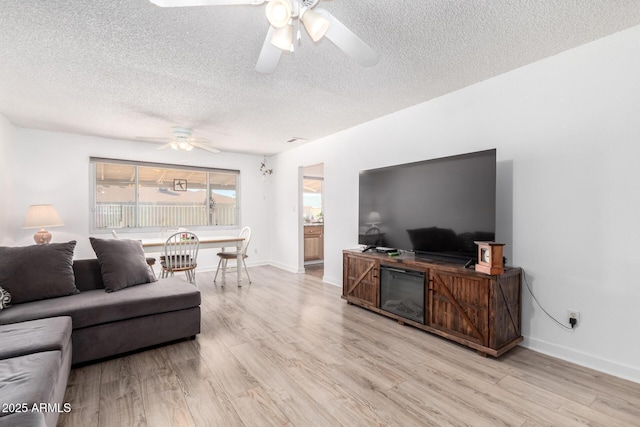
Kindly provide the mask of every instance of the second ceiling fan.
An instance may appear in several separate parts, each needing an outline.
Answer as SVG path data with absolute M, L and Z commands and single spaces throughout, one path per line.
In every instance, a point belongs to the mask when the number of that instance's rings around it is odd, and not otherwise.
M 367 67 L 376 65 L 381 56 L 376 52 L 343 24 L 326 10 L 321 8 L 313 9 L 320 0 L 149 0 L 154 4 L 163 7 L 205 6 L 232 5 L 261 5 L 267 2 L 266 15 L 270 26 L 256 65 L 256 71 L 263 73 L 271 73 L 275 71 L 283 51 L 292 51 L 294 44 L 294 22 L 302 23 L 312 40 L 316 42 L 325 37 L 331 41 L 338 47 L 362 66 Z
M 214 147 L 209 139 L 192 137 L 193 130 L 190 128 L 178 126 L 173 126 L 171 129 L 171 136 L 165 137 L 135 137 L 139 140 L 153 142 L 161 142 L 165 144 L 157 148 L 160 150 L 171 148 L 175 150 L 186 151 L 186 152 L 190 151 L 194 148 L 197 148 L 216 154 L 221 151 Z

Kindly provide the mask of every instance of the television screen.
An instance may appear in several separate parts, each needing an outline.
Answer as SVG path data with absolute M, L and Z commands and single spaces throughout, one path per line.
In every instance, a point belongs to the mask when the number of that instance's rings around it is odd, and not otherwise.
M 495 241 L 496 163 L 496 149 L 484 151 L 369 170 L 361 171 L 359 181 L 359 244 L 413 251 L 418 254 L 457 259 L 475 259 L 477 250 L 474 241 Z

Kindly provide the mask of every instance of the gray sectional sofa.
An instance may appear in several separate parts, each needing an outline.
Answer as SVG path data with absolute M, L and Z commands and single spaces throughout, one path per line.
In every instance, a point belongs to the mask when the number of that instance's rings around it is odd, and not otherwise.
M 200 331 L 200 292 L 182 277 L 172 277 L 156 281 L 151 275 L 141 250 L 128 251 L 126 246 L 132 244 L 119 240 L 125 243 L 108 243 L 109 251 L 96 250 L 98 259 L 72 261 L 71 270 L 67 269 L 52 275 L 66 281 L 72 273 L 72 288 L 67 284 L 56 291 L 65 295 L 25 301 L 24 287 L 18 279 L 7 278 L 7 274 L 18 274 L 15 268 L 0 261 L 0 287 L 9 285 L 9 292 L 18 296 L 19 301 L 0 311 L 0 402 L 5 408 L 0 407 L 0 427 L 15 425 L 55 425 L 60 412 L 53 411 L 20 413 L 6 406 L 18 403 L 54 404 L 53 409 L 64 409 L 64 394 L 71 365 L 82 364 L 168 342 L 195 337 Z M 52 243 L 46 255 L 68 261 L 69 247 L 55 247 Z M 28 281 L 39 275 L 26 270 L 19 273 Z M 115 250 L 118 255 L 113 262 L 106 262 Z M 45 296 L 56 285 L 49 281 Z M 0 248 L 0 257 L 13 254 Z M 50 260 L 37 254 L 40 263 L 46 263 Z M 140 277 L 136 280 L 128 280 L 137 272 Z M 126 263 L 135 259 L 135 268 Z M 113 274 L 120 275 L 115 283 Z M 50 342 L 54 336 L 59 339 Z M 43 382 L 40 378 L 50 378 Z
M 76 286 L 80 292 L 72 295 L 17 304 L 0 311 L 0 325 L 59 316 L 70 316 L 72 320 L 73 364 L 84 363 L 183 338 L 193 337 L 200 332 L 200 292 L 182 277 L 171 277 L 155 282 L 133 286 L 114 292 L 106 293 L 97 259 L 74 261 L 73 266 Z

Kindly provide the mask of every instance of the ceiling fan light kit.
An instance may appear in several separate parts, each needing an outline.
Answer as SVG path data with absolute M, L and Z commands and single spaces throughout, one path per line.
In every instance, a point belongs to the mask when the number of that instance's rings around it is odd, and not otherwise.
M 176 139 L 170 141 L 169 144 L 170 148 L 174 149 L 175 150 L 190 151 L 194 148 L 193 147 L 189 142 L 188 140 L 183 137 L 177 136 Z M 162 148 L 164 147 L 159 147 Z
M 326 10 L 320 8 L 312 10 L 320 0 L 150 0 L 151 3 L 164 7 L 207 6 L 240 5 L 261 5 L 266 3 L 266 18 L 270 25 L 255 68 L 259 73 L 271 73 L 275 71 L 279 62 L 282 51 L 293 51 L 293 19 L 300 21 L 313 41 L 317 42 L 325 36 L 340 49 L 362 66 L 369 67 L 378 63 L 380 56 L 353 32 Z M 301 34 L 298 29 L 298 41 Z
M 292 6 L 289 0 L 270 0 L 266 7 L 266 13 L 267 19 L 272 26 L 276 28 L 282 28 L 289 25 L 289 22 L 292 16 Z
M 190 151 L 193 149 L 193 145 L 192 145 L 186 140 L 182 140 L 178 142 L 178 148 L 184 151 Z
M 329 28 L 330 24 L 329 20 L 307 7 L 303 7 L 300 13 L 300 20 L 302 21 L 305 28 L 312 39 L 315 42 L 319 41 L 327 32 Z
M 273 35 L 270 43 L 281 50 L 293 52 L 293 18 L 298 18 L 303 24 L 308 33 L 314 42 L 319 41 L 326 33 L 330 24 L 329 20 L 323 16 L 311 10 L 307 3 L 294 2 L 293 6 L 289 0 L 270 0 L 266 8 L 266 13 L 267 19 L 273 28 Z M 300 40 L 300 33 L 299 30 L 297 39 Z M 312 5 L 316 3 L 311 2 Z

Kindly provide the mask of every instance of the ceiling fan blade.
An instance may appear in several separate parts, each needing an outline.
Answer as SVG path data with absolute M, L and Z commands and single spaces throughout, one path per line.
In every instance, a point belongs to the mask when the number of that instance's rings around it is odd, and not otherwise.
M 211 140 L 205 138 L 191 137 L 188 139 L 189 143 L 193 143 L 194 142 L 199 143 L 210 144 L 211 142 Z
M 144 137 L 136 136 L 136 140 L 151 142 L 168 142 L 172 139 L 171 138 L 165 137 Z
M 355 34 L 336 18 L 326 10 L 318 7 L 315 11 L 328 19 L 330 23 L 328 30 L 325 36 L 348 55 L 361 65 L 365 67 L 369 67 L 378 63 L 381 56 L 370 47 Z
M 177 7 L 200 6 L 234 5 L 258 5 L 263 4 L 265 0 L 150 0 L 150 2 L 158 6 L 163 7 Z
M 168 148 L 171 147 L 171 143 L 166 143 L 168 144 L 165 144 L 157 148 L 159 150 L 163 150 Z
M 270 26 L 268 31 L 259 57 L 255 68 L 258 72 L 267 74 L 269 73 L 273 73 L 277 67 L 281 56 L 282 50 L 271 44 L 271 40 L 274 32 L 274 27 Z
M 191 142 L 189 143 L 195 147 L 211 152 L 216 154 L 221 152 L 221 151 L 213 147 L 202 143 L 196 142 Z

